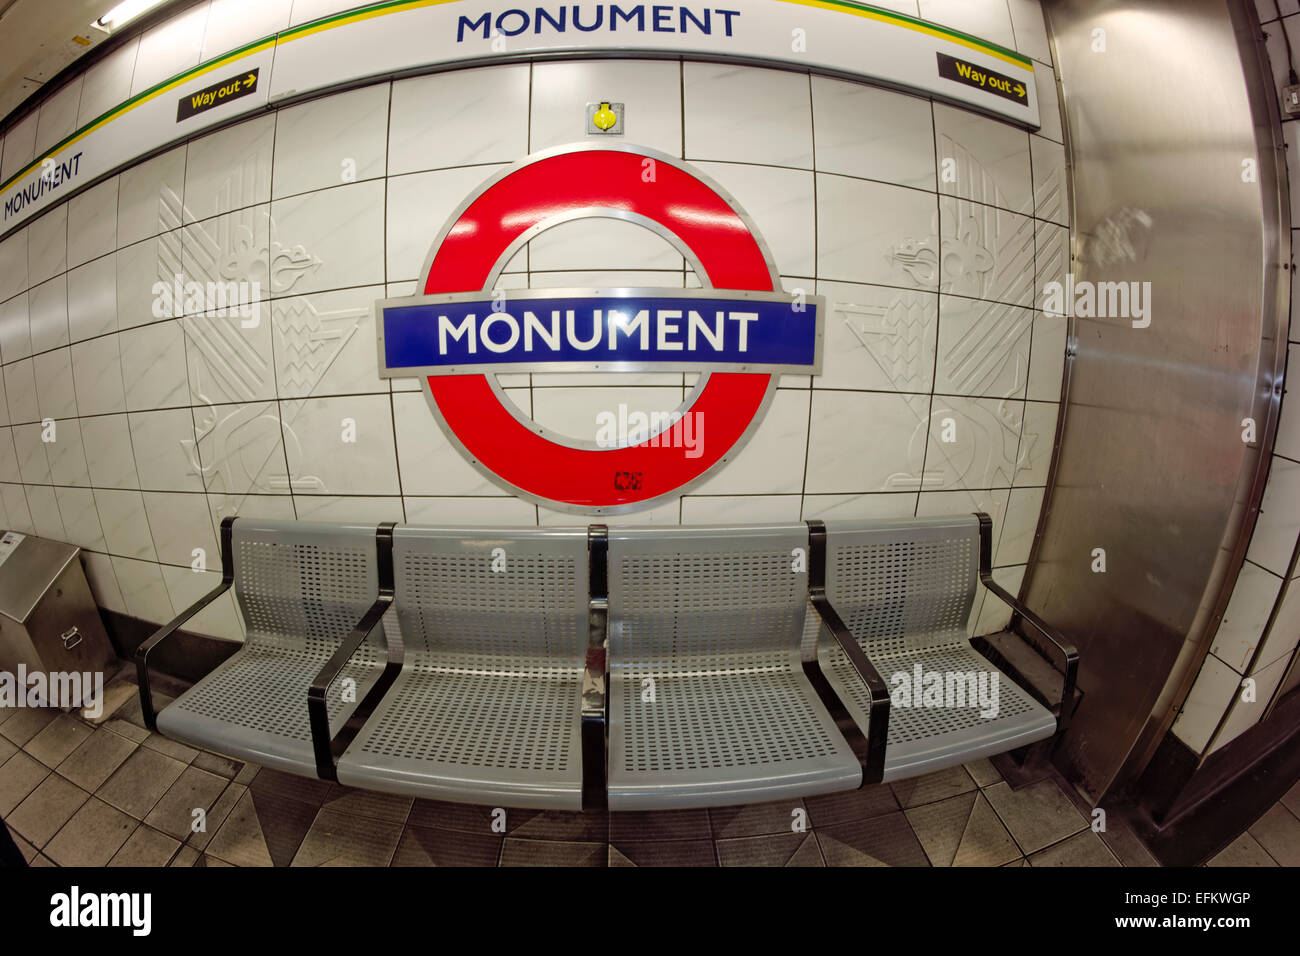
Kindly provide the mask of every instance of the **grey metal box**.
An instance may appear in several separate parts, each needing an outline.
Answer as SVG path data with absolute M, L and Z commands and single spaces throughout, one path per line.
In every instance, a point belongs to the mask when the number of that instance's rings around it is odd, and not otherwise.
M 102 672 L 117 660 L 81 566 L 78 547 L 30 535 L 7 532 L 0 535 L 0 670 L 16 673 L 20 663 L 29 672 Z

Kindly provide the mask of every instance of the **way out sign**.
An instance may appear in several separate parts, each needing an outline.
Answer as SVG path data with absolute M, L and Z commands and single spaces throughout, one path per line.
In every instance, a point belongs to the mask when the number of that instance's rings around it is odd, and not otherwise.
M 235 99 L 252 94 L 256 91 L 259 75 L 259 67 L 234 77 L 231 77 L 182 97 L 178 102 L 177 123 Z

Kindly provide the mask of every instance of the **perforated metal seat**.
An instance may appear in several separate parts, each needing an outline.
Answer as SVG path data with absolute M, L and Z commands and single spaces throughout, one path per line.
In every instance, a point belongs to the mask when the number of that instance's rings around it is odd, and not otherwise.
M 862 767 L 802 671 L 800 651 L 808 584 L 806 557 L 807 528 L 801 526 L 615 529 L 609 535 L 609 646 L 610 692 L 608 785 L 610 809 L 651 809 L 747 803 L 857 788 Z
M 888 781 L 935 771 L 983 756 L 1004 752 L 1052 736 L 1057 718 L 972 647 L 966 631 L 974 600 L 979 566 L 979 518 L 971 515 L 948 518 L 826 523 L 826 595 L 892 692 L 905 676 L 909 690 L 922 689 L 918 706 L 915 693 L 906 706 L 892 693 L 883 779 Z M 817 652 L 824 675 L 864 734 L 870 697 L 848 657 L 823 629 Z M 972 676 L 973 683 L 953 680 L 952 690 L 977 688 L 980 679 L 991 692 L 996 677 L 997 706 L 983 708 L 970 696 L 947 700 L 924 693 L 928 674 Z
M 317 774 L 307 710 L 308 686 L 376 599 L 377 579 L 374 526 L 322 524 L 291 521 L 261 521 L 242 517 L 233 526 L 234 593 L 248 633 L 243 647 L 156 716 L 159 731 L 174 739 L 274 768 L 311 776 Z M 338 681 L 327 698 L 331 732 L 337 732 L 383 671 L 387 654 L 383 627 L 379 627 L 340 674 L 355 681 L 355 694 L 342 692 L 345 685 Z
M 338 762 L 336 775 L 343 784 L 445 800 L 537 808 L 582 808 L 581 706 L 588 623 L 588 563 L 586 530 L 495 530 L 441 529 L 398 526 L 393 538 L 396 585 L 394 612 L 406 656 L 401 675 Z

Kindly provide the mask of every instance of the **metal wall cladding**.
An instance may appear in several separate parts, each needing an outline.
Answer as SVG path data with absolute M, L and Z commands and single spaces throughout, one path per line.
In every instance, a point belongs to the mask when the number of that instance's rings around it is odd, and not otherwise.
M 1253 14 L 1223 0 L 1170 0 L 1141 4 L 1063 0 L 1045 5 L 1055 38 L 1072 158 L 1076 282 L 1150 283 L 1148 326 L 1136 328 L 1132 319 L 1074 315 L 1077 354 L 1072 363 L 1053 490 L 1027 584 L 1027 601 L 1079 644 L 1083 700 L 1063 748 L 1085 791 L 1096 798 L 1141 768 L 1171 722 L 1206 649 L 1241 560 L 1263 484 L 1261 450 L 1271 446 L 1277 408 L 1273 386 L 1280 376 L 1286 337 L 1282 262 L 1289 261 L 1289 225 L 1275 161 L 1274 128 L 1263 83 Z M 1257 442 L 1243 443 L 1243 418 L 1258 422 Z M 1091 570 L 1098 547 L 1106 551 L 1105 573 Z

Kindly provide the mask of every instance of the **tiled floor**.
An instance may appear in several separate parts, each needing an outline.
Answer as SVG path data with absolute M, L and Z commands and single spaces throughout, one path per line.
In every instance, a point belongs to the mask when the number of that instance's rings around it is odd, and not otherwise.
M 502 833 L 494 829 L 492 808 L 418 800 L 356 790 L 237 762 L 176 743 L 145 730 L 138 702 L 134 696 L 98 728 L 60 712 L 28 709 L 0 710 L 0 811 L 32 865 L 144 866 L 375 865 L 787 865 L 976 865 L 1087 866 L 1150 865 L 1151 859 L 1128 833 L 1094 834 L 1085 816 L 1050 777 L 1013 791 L 987 759 L 906 782 L 842 794 L 747 807 L 648 813 L 593 814 L 508 810 Z M 1300 784 L 1211 863 L 1227 865 L 1300 865 Z

